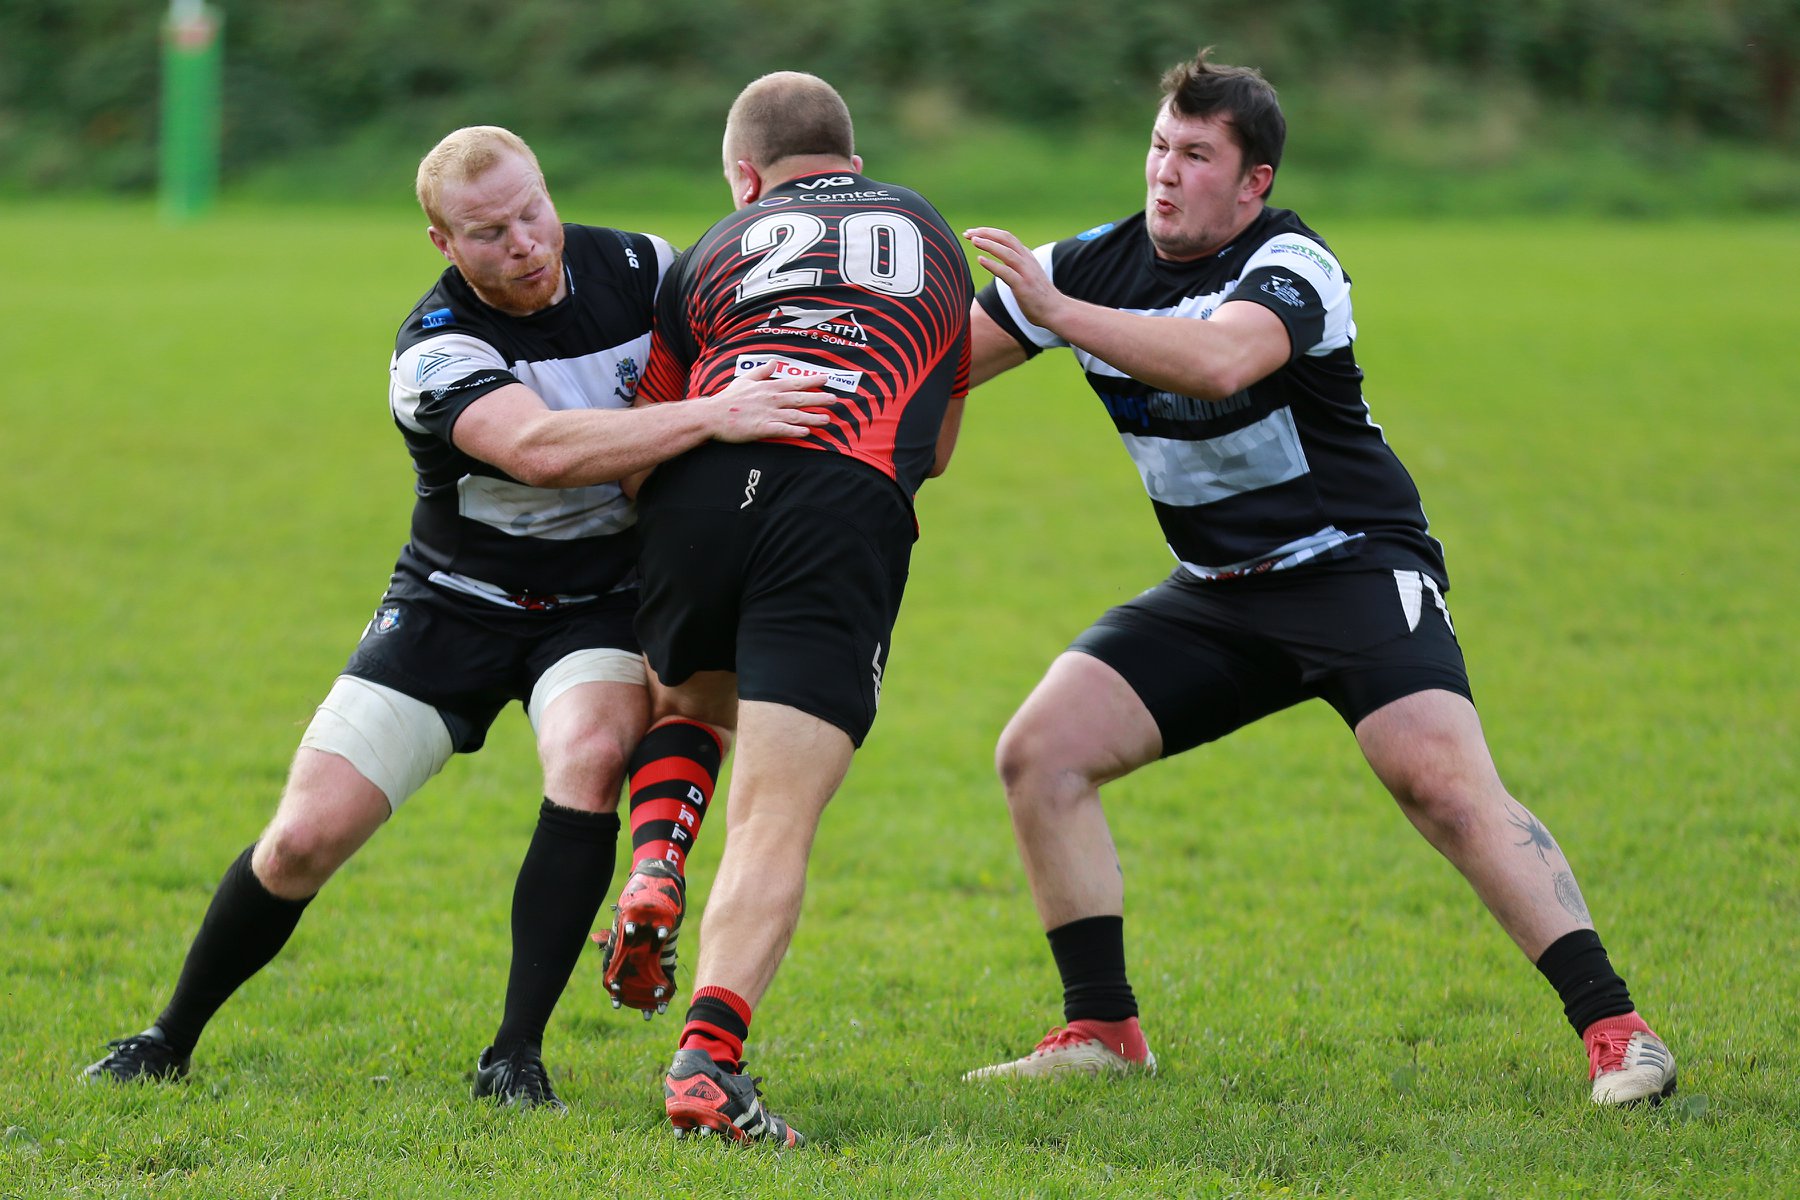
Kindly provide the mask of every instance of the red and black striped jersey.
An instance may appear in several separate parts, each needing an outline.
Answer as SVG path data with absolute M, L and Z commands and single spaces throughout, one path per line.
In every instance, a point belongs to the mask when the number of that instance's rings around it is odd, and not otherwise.
M 931 467 L 947 403 L 967 393 L 969 373 L 968 313 L 974 290 L 960 243 L 933 205 L 909 189 L 845 171 L 787 181 L 769 190 L 761 200 L 719 221 L 678 259 L 659 294 L 655 335 L 639 396 L 655 403 L 715 394 L 739 374 L 774 359 L 782 371 L 819 375 L 820 404 L 834 419 L 791 444 L 846 454 L 879 470 L 912 497 Z

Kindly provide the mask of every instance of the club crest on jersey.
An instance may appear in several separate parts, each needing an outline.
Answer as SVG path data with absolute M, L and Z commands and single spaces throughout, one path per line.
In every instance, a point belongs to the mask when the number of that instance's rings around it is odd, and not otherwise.
M 616 364 L 617 383 L 613 390 L 617 398 L 628 402 L 632 400 L 641 377 L 641 369 L 632 356 L 626 356 Z
M 837 391 L 854 393 L 860 384 L 863 372 L 828 367 L 791 359 L 781 355 L 759 354 L 738 355 L 734 374 L 741 375 L 771 362 L 777 365 L 773 377 L 820 377 L 825 386 Z
M 431 329 L 439 328 L 453 324 L 454 318 L 452 310 L 446 307 L 435 310 L 424 315 L 422 319 L 422 328 Z

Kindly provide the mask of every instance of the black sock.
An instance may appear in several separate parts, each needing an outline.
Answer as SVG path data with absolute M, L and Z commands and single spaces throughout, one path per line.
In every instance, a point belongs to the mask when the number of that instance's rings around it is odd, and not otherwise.
M 571 975 L 611 884 L 620 822 L 616 813 L 595 813 L 558 806 L 546 799 L 515 885 L 511 919 L 513 949 L 503 1019 L 493 1042 L 500 1055 L 521 1048 L 540 1049 L 546 1024 Z
M 172 997 L 154 1025 L 180 1054 L 191 1053 L 207 1023 L 234 991 L 276 956 L 289 938 L 311 898 L 290 901 L 270 893 L 256 877 L 251 867 L 254 843 L 227 868 L 190 948 Z
M 1121 916 L 1098 916 L 1074 921 L 1049 931 L 1047 935 L 1063 984 L 1065 1020 L 1119 1021 L 1138 1015 L 1138 1007 L 1126 974 Z
M 1546 949 L 1535 965 L 1556 990 L 1563 1003 L 1566 1017 L 1579 1036 L 1595 1021 L 1634 1012 L 1634 1007 L 1625 982 L 1614 970 L 1597 933 L 1588 929 L 1578 929 L 1563 936 Z

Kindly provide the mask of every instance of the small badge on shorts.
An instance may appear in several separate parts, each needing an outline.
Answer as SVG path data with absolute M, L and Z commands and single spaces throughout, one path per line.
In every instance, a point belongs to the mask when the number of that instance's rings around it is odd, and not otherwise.
M 377 634 L 385 634 L 398 627 L 402 621 L 403 610 L 400 606 L 394 605 L 379 609 L 370 625 L 370 632 Z

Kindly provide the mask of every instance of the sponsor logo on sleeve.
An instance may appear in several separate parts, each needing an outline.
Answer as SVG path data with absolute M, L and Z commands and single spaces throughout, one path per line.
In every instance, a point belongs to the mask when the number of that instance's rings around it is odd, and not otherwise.
M 1097 239 L 1113 229 L 1116 223 L 1112 222 L 1107 222 L 1088 229 L 1076 235 L 1076 240 L 1083 241 L 1089 241 Z
M 433 329 L 445 327 L 454 323 L 454 316 L 452 310 L 446 307 L 434 310 L 424 315 L 422 319 L 422 327 L 426 329 Z
M 420 354 L 417 364 L 416 382 L 422 384 L 448 364 L 459 359 L 458 355 L 440 351 Z
M 1335 279 L 1336 266 L 1329 257 L 1306 245 L 1292 242 L 1277 242 L 1269 245 L 1270 252 L 1291 254 L 1309 260 L 1322 271 L 1327 279 Z
M 734 374 L 741 375 L 771 362 L 776 364 L 775 377 L 820 377 L 826 387 L 846 393 L 854 393 L 860 384 L 863 373 L 799 361 L 779 355 L 763 354 L 744 354 L 738 356 Z
M 1284 304 L 1294 307 L 1303 307 L 1305 302 L 1299 291 L 1294 287 L 1292 278 L 1274 275 L 1262 284 L 1260 290 L 1273 296 Z

